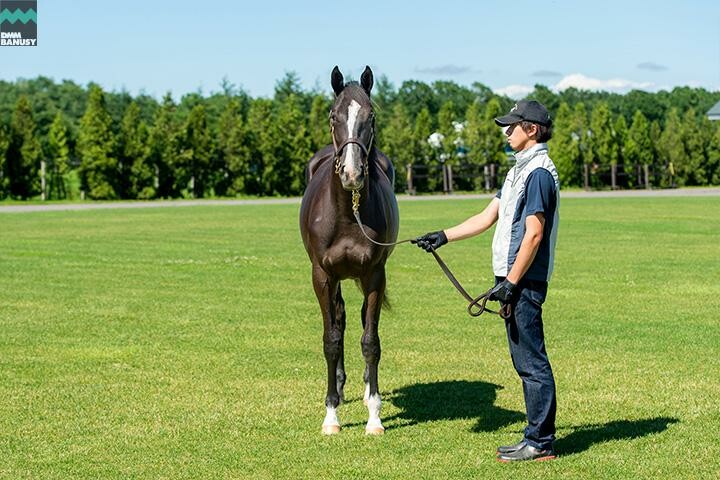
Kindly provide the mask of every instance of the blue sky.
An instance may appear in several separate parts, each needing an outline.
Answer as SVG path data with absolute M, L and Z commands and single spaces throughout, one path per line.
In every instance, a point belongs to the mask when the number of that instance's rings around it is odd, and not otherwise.
M 0 47 L 0 79 L 11 80 L 45 75 L 58 80 L 71 79 L 83 85 L 92 80 L 109 90 L 125 89 L 134 94 L 143 91 L 157 97 L 170 90 L 175 97 L 200 89 L 206 93 L 219 90 L 223 76 L 255 96 L 271 96 L 275 84 L 288 70 L 298 73 L 304 87 L 328 90 L 331 67 L 338 64 L 347 77 L 357 78 L 367 63 L 377 75 L 385 75 L 396 87 L 409 78 L 429 82 L 441 79 L 469 85 L 476 81 L 517 98 L 538 82 L 558 90 L 570 86 L 623 92 L 633 88 L 655 91 L 680 85 L 699 86 L 715 91 L 720 90 L 720 1 L 523 1 L 373 1 L 352 2 L 288 1 L 218 1 L 210 2 L 125 0 L 117 2 L 38 0 L 38 47 Z

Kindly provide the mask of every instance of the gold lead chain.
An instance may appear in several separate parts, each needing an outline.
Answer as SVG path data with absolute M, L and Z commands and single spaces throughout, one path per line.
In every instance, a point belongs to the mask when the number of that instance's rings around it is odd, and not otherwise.
M 352 209 L 354 214 L 358 214 L 360 199 L 360 195 L 359 190 L 353 190 L 352 193 Z

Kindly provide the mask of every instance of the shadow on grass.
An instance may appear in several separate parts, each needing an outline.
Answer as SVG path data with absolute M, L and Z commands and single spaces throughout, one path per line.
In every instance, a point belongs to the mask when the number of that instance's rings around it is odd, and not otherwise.
M 494 406 L 496 391 L 504 387 L 485 382 L 477 381 L 443 381 L 441 382 L 414 384 L 403 387 L 390 393 L 390 401 L 402 411 L 387 420 L 398 420 L 402 423 L 396 426 L 408 426 L 429 421 L 464 419 L 477 419 L 477 423 L 472 427 L 472 432 L 487 432 L 496 430 L 513 423 L 525 420 L 525 414 L 520 412 L 508 410 Z
M 615 440 L 628 440 L 665 431 L 669 425 L 679 422 L 678 418 L 666 417 L 659 417 L 650 419 L 632 420 L 622 420 L 609 422 L 605 424 L 584 425 L 576 427 L 570 427 L 575 431 L 555 441 L 555 448 L 559 455 L 569 455 L 579 453 L 588 449 L 594 444 Z

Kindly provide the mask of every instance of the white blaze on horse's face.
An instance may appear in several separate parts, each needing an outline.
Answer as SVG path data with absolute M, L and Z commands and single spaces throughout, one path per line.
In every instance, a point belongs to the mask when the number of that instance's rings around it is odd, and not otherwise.
M 362 151 L 358 145 L 352 143 L 345 146 L 344 150 L 345 156 L 342 165 L 343 167 L 341 177 L 344 188 L 351 190 L 362 188 L 364 179 Z M 361 106 L 357 101 L 353 99 L 348 107 L 347 122 L 347 130 L 348 138 L 359 138 L 359 130 L 358 119 L 361 108 Z

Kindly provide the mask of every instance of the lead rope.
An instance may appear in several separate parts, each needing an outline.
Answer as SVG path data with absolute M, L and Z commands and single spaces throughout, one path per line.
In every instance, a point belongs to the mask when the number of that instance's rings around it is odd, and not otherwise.
M 431 247 L 431 252 L 437 262 L 442 270 L 453 285 L 458 291 L 469 303 L 467 310 L 470 316 L 477 317 L 486 312 L 499 315 L 503 319 L 510 319 L 511 313 L 511 304 L 501 304 L 501 308 L 497 311 L 492 310 L 486 307 L 487 301 L 492 288 L 477 297 L 473 298 L 463 287 L 444 262 L 434 248 Z M 352 210 L 359 227 L 366 239 L 375 244 L 381 246 L 392 246 L 412 241 L 414 239 L 406 239 L 399 241 L 387 243 L 375 241 L 367 235 L 359 215 L 359 211 L 360 195 L 359 190 L 352 190 Z

